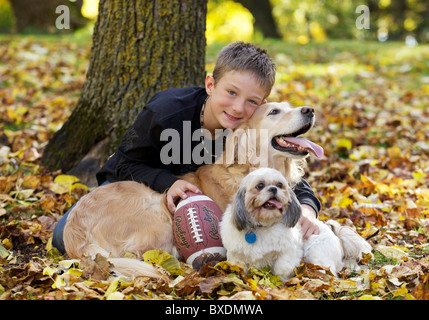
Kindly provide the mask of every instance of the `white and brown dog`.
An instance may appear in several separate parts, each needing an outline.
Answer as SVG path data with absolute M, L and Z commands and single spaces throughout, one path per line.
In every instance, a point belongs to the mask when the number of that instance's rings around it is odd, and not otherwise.
M 362 257 L 362 253 L 371 253 L 371 247 L 353 228 L 341 225 L 337 222 L 332 220 L 324 223 L 317 219 L 320 234 L 310 236 L 307 240 L 303 240 L 301 228 L 297 223 L 301 215 L 301 207 L 287 181 L 279 171 L 269 168 L 260 168 L 248 174 L 243 180 L 239 189 L 224 214 L 220 225 L 222 241 L 227 251 L 227 260 L 231 262 L 244 262 L 247 266 L 253 266 L 258 268 L 270 266 L 273 273 L 286 280 L 293 276 L 295 267 L 299 266 L 304 257 L 306 262 L 327 267 L 335 274 L 348 264 L 355 264 Z

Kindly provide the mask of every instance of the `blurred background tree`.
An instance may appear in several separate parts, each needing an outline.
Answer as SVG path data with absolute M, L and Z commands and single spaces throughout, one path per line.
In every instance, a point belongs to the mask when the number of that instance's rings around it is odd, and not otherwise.
M 429 0 L 364 0 L 358 1 L 346 0 L 208 0 L 207 26 L 206 35 L 208 44 L 215 42 L 226 42 L 239 39 L 244 41 L 257 40 L 264 38 L 279 38 L 304 44 L 313 41 L 319 42 L 328 39 L 350 39 L 383 41 L 390 40 L 398 40 L 403 41 L 410 37 L 419 42 L 429 42 Z M 74 29 L 80 27 L 84 18 L 96 17 L 97 0 L 0 0 L 0 32 L 20 32 L 29 28 L 39 29 L 45 32 L 57 32 L 52 27 L 52 7 L 64 3 L 70 7 Z M 370 10 L 370 30 L 356 28 L 355 22 L 359 14 L 355 13 L 357 5 L 366 5 Z M 45 27 L 40 20 L 45 21 Z M 27 8 L 22 11 L 18 8 Z

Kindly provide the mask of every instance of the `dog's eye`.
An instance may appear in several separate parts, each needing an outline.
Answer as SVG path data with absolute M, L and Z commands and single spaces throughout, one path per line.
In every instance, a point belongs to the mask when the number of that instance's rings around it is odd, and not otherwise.
M 266 186 L 262 183 L 258 183 L 260 184 L 256 185 L 256 189 L 260 191 L 261 190 Z
M 273 109 L 267 114 L 270 115 L 275 115 L 280 113 L 280 110 L 278 109 Z
M 280 182 L 278 183 L 277 184 L 278 189 L 279 188 L 283 188 L 283 184 Z

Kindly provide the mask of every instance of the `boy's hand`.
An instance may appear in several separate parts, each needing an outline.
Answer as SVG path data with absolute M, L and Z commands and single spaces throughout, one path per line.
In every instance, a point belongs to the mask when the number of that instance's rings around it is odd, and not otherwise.
M 302 211 L 302 215 L 299 221 L 301 225 L 303 237 L 304 239 L 308 239 L 312 234 L 319 234 L 319 228 L 315 222 L 317 220 L 316 215 L 316 214 L 313 208 L 307 205 L 303 204 L 301 205 Z
M 184 180 L 177 180 L 169 189 L 167 193 L 167 206 L 171 214 L 174 214 L 176 207 L 175 203 L 179 198 L 184 199 L 188 198 L 187 197 L 186 191 L 191 191 L 195 193 L 202 193 L 196 186 Z

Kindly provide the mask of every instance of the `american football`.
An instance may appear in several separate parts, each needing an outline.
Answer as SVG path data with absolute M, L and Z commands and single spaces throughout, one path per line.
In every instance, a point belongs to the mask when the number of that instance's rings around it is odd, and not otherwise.
M 173 224 L 175 245 L 181 258 L 187 263 L 192 265 L 193 260 L 204 253 L 219 254 L 225 257 L 226 251 L 222 243 L 219 230 L 219 223 L 223 213 L 212 199 L 202 194 L 187 192 L 188 198 L 180 201 L 177 206 L 174 215 L 174 220 Z

